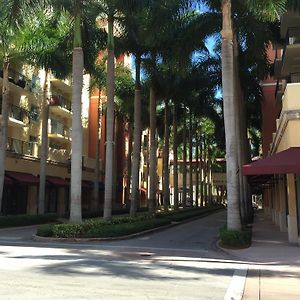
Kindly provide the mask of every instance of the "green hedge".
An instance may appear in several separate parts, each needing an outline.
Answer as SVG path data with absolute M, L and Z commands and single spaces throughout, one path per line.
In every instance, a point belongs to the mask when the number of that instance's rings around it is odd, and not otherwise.
M 64 238 L 72 238 L 111 237 L 123 236 L 169 224 L 173 221 L 180 221 L 194 217 L 207 214 L 220 208 L 196 208 L 194 209 L 189 209 L 176 212 L 172 212 L 153 214 L 143 214 L 135 217 L 123 216 L 115 217 L 110 221 L 106 221 L 101 218 L 97 218 L 84 220 L 81 224 L 55 224 L 38 226 L 37 235 L 42 236 Z
M 247 228 L 240 231 L 229 230 L 225 227 L 224 227 L 220 229 L 220 237 L 222 246 L 227 247 L 248 247 L 251 245 L 252 233 L 251 229 Z
M 0 228 L 9 227 L 21 226 L 32 225 L 48 223 L 57 221 L 58 216 L 55 214 L 46 214 L 44 215 L 18 215 L 0 216 Z
M 179 222 L 190 218 L 196 217 L 200 215 L 204 215 L 220 209 L 220 207 L 204 207 L 202 208 L 193 208 L 182 210 L 176 211 L 172 211 L 165 213 L 164 212 L 156 214 L 156 217 L 159 218 L 167 218 L 173 221 Z

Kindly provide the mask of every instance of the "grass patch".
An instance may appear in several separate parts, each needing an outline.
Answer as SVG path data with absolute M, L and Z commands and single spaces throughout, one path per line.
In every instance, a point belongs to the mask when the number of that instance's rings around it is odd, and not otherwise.
M 43 215 L 16 215 L 4 216 L 0 216 L 0 228 L 11 227 L 21 226 L 32 225 L 48 223 L 57 221 L 58 216 L 55 214 L 47 214 Z
M 251 228 L 247 228 L 240 231 L 230 230 L 229 230 L 225 227 L 220 228 L 220 232 L 221 246 L 235 249 L 242 248 L 246 248 L 250 246 L 252 237 L 252 232 Z
M 195 208 L 177 211 L 167 212 L 166 213 L 162 212 L 155 214 L 142 214 L 135 217 L 123 216 L 114 216 L 111 221 L 106 221 L 101 218 L 87 219 L 80 224 L 50 224 L 39 226 L 36 235 L 41 236 L 63 238 L 87 238 L 98 237 L 98 238 L 123 236 L 151 229 L 166 225 L 176 221 L 181 221 L 195 217 L 208 214 L 220 208 L 221 207 L 213 208 Z

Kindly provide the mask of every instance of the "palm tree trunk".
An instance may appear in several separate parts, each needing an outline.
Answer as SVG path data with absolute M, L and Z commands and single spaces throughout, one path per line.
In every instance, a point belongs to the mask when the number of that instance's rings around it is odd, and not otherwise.
M 187 132 L 186 123 L 186 115 L 184 112 L 184 116 L 183 123 L 184 121 L 183 132 L 183 163 L 182 168 L 183 176 L 183 180 L 182 199 L 182 204 L 183 208 L 186 208 L 187 188 L 186 190 L 187 180 L 187 154 L 186 135 L 186 130 Z
M 243 223 L 251 222 L 253 215 L 252 205 L 249 194 L 249 187 L 247 178 L 242 174 L 242 166 L 250 161 L 248 153 L 249 151 L 249 145 L 247 137 L 247 123 L 245 101 L 240 79 L 239 74 L 239 52 L 237 39 L 237 35 L 235 33 L 234 38 L 234 50 L 235 82 L 236 86 L 234 91 L 237 91 L 236 96 L 236 106 L 237 114 L 236 112 L 237 119 L 236 123 L 237 133 L 240 142 L 237 143 L 238 151 L 239 178 L 240 195 L 241 213 Z
M 40 158 L 40 170 L 39 187 L 38 214 L 40 215 L 44 214 L 45 210 L 45 196 L 46 174 L 46 169 L 48 153 L 48 125 L 49 107 L 47 102 L 48 92 L 48 80 L 49 70 L 45 69 L 45 80 L 43 88 L 42 111 L 42 121 L 41 119 L 42 127 L 41 147 Z
M 212 204 L 212 180 L 211 169 L 212 165 L 211 154 L 209 148 L 208 149 L 208 173 L 207 171 L 208 177 L 208 205 L 211 206 Z
M 149 157 L 150 155 L 149 164 L 149 198 L 148 202 L 149 208 L 149 212 L 152 213 L 155 211 L 156 203 L 157 179 L 157 159 L 156 155 L 157 151 L 156 125 L 156 95 L 152 81 L 151 80 L 150 93 L 150 152 Z
M 82 144 L 83 140 L 82 135 L 81 104 L 81 98 L 83 82 L 83 70 L 84 66 L 81 33 L 80 1 L 76 1 L 75 16 L 74 44 L 73 55 L 73 79 L 72 102 L 73 108 L 72 131 L 72 137 L 71 172 L 71 176 L 70 221 L 72 223 L 78 223 L 82 222 L 81 195 L 82 169 L 82 152 L 83 154 Z
M 169 109 L 168 102 L 169 101 L 165 100 L 165 111 L 164 120 L 165 124 L 164 131 L 164 139 L 165 141 L 164 146 L 163 167 L 163 197 L 164 211 L 168 211 L 168 207 L 170 202 L 170 198 L 169 179 L 169 133 L 170 135 L 169 128 L 168 120 L 169 118 Z
M 197 131 L 195 131 L 196 147 L 196 154 L 195 152 L 196 158 L 196 166 L 195 170 L 196 178 L 196 187 L 195 196 L 196 200 L 195 204 L 197 208 L 199 205 L 199 174 L 200 170 L 199 165 L 199 137 Z
M 204 181 L 203 188 L 204 188 L 203 192 L 204 202 L 206 207 L 208 204 L 208 185 L 208 162 L 207 145 L 207 141 L 205 135 L 204 137 L 203 149 L 204 153 L 204 171 L 203 173 L 204 177 Z
M 192 154 L 193 148 L 193 137 L 192 118 L 192 113 L 190 109 L 189 120 L 189 190 L 190 206 L 193 207 L 193 152 Z
M 140 75 L 141 59 L 140 55 L 136 55 L 136 78 L 135 87 L 134 110 L 134 141 L 133 146 L 132 169 L 132 190 L 131 197 L 130 216 L 135 216 L 137 211 L 137 206 L 140 199 L 140 179 L 139 175 L 140 167 L 141 145 L 141 92 Z
M 114 56 L 114 47 L 113 24 L 113 17 L 109 15 L 108 22 L 108 46 L 107 69 L 107 97 L 106 136 L 106 154 L 105 177 L 105 186 L 104 209 L 104 213 L 103 218 L 106 220 L 110 220 L 112 216 L 112 208 L 113 176 L 114 142 L 114 96 L 115 92 L 114 87 L 115 69 Z
M 227 228 L 230 230 L 241 230 L 240 210 L 239 203 L 239 192 L 237 172 L 238 172 L 237 157 L 237 148 L 236 144 L 237 142 L 235 126 L 236 122 L 235 121 L 236 116 L 235 112 L 234 89 L 234 78 L 233 39 L 233 32 L 231 14 L 231 0 L 222 0 L 222 6 L 221 4 L 223 18 L 222 37 L 222 81 L 224 105 L 224 118 L 226 142 L 226 158 L 227 190 L 227 203 L 228 207 L 227 212 Z
M 127 175 L 126 188 L 125 201 L 126 207 L 128 203 L 129 204 L 130 189 L 131 179 L 131 156 L 132 152 L 133 134 L 133 130 L 132 125 L 129 121 L 128 123 L 128 145 L 129 143 L 128 147 L 127 166 Z
M 98 95 L 97 116 L 97 128 L 96 135 L 95 164 L 95 172 L 94 187 L 93 192 L 92 211 L 96 213 L 99 207 L 99 182 L 100 172 L 99 168 L 100 150 L 99 143 L 100 145 L 101 127 L 102 108 L 101 97 L 101 92 L 102 88 L 101 87 L 101 83 L 99 83 L 98 90 Z
M 202 139 L 202 135 L 201 132 L 199 137 L 200 139 L 200 174 L 199 178 L 200 184 L 200 206 L 203 207 L 204 205 L 204 196 L 203 189 L 204 185 L 203 176 L 204 178 L 203 173 L 204 170 L 203 165 L 203 147 Z
M 3 63 L 3 72 L 2 95 L 2 119 L 0 133 L 1 134 L 0 139 L 0 213 L 1 215 L 4 183 L 5 171 L 5 160 L 6 156 L 7 138 L 8 116 L 8 105 L 9 87 L 8 76 L 9 60 L 5 59 Z
M 177 149 L 178 145 L 177 130 L 177 109 L 176 104 L 174 104 L 173 121 L 173 130 L 174 134 L 173 149 L 173 153 L 174 157 L 173 162 L 173 172 L 174 198 L 174 210 L 178 210 L 178 153 Z

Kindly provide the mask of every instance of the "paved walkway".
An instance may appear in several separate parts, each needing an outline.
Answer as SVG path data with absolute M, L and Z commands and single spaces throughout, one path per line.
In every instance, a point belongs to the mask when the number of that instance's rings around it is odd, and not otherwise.
M 260 299 L 265 300 L 296 299 L 300 299 L 300 248 L 289 244 L 287 233 L 280 232 L 278 227 L 272 224 L 271 220 L 265 217 L 263 213 L 258 212 L 253 227 L 253 242 L 251 248 L 240 250 L 227 250 L 225 251 L 247 263 L 249 267 L 246 281 L 243 300 L 253 300 Z

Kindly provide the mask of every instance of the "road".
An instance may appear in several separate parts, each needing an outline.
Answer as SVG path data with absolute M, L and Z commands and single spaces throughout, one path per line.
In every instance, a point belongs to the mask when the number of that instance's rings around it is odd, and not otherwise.
M 209 216 L 155 233 L 129 240 L 81 243 L 44 243 L 32 241 L 30 238 L 36 227 L 0 230 L 0 299 L 106 299 L 185 299 L 223 299 L 232 282 L 233 275 L 243 266 L 240 262 L 236 262 L 218 250 L 215 245 L 219 229 L 225 222 L 225 212 L 219 212 Z

